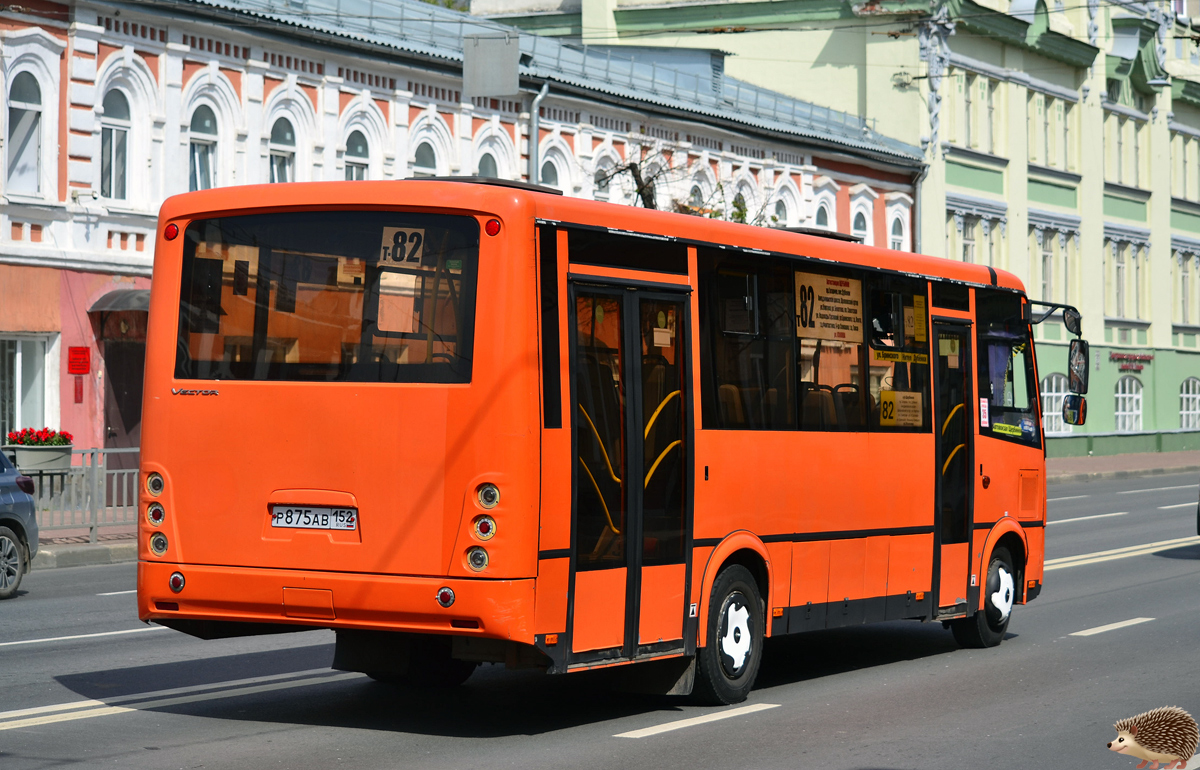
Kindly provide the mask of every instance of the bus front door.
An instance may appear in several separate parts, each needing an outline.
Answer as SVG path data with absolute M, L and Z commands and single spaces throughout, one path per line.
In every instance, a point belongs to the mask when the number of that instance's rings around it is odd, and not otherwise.
M 691 400 L 686 294 L 619 286 L 572 284 L 571 297 L 573 338 L 571 343 L 573 446 L 572 588 L 569 611 L 571 630 L 571 662 L 579 665 L 615 658 L 629 659 L 683 648 L 690 525 L 690 432 L 688 418 Z
M 956 615 L 967 611 L 969 591 L 969 543 L 973 519 L 972 473 L 974 432 L 972 424 L 970 326 L 967 322 L 948 323 L 935 321 L 933 325 L 935 350 L 935 433 L 937 452 L 936 472 L 935 525 L 940 565 L 938 595 L 939 615 Z

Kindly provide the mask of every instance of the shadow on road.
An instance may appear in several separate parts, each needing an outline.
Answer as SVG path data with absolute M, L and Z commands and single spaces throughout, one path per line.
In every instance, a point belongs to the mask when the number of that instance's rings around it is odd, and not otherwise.
M 1154 553 L 1155 556 L 1169 559 L 1190 560 L 1200 560 L 1200 544 L 1195 544 L 1161 551 Z
M 241 695 L 161 707 L 166 712 L 215 719 L 374 730 L 449 737 L 481 738 L 539 734 L 654 712 L 681 711 L 688 703 L 686 699 L 631 694 L 614 690 L 612 669 L 549 677 L 538 671 L 507 671 L 500 665 L 483 665 L 460 689 L 432 690 L 376 683 L 365 677 L 282 690 Z M 900 622 L 811 633 L 767 641 L 757 689 L 787 685 L 849 671 L 949 653 L 958 649 L 950 633 L 935 623 Z M 328 667 L 332 661 L 333 645 L 317 645 L 298 648 L 110 670 L 58 677 L 57 681 L 83 697 L 101 699 Z M 137 708 L 136 702 L 121 704 Z

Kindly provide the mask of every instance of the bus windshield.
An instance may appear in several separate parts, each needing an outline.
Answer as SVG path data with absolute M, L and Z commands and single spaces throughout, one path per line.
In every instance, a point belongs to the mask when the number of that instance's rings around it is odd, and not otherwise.
M 185 230 L 175 375 L 178 379 L 469 383 L 479 237 L 478 223 L 472 217 L 385 211 L 324 211 L 237 216 L 193 221 Z

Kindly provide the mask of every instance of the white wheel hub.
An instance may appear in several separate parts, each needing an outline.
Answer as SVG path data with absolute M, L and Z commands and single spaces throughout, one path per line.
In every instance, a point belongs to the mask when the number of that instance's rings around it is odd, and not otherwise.
M 1001 622 L 1007 619 L 1011 612 L 1015 597 L 1013 577 L 1004 566 L 999 566 L 998 571 L 999 589 L 990 595 L 991 602 L 999 613 Z
M 749 626 L 749 612 L 747 607 L 738 607 L 731 602 L 727 608 L 726 619 L 726 632 L 720 642 L 722 654 L 729 657 L 732 661 L 732 671 L 737 672 L 742 668 L 750 651 L 751 645 L 751 636 Z

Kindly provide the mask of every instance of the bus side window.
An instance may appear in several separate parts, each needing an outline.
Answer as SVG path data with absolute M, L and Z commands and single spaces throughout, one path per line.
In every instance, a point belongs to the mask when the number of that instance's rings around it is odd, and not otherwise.
M 870 279 L 868 305 L 870 343 L 868 353 L 868 424 L 873 431 L 927 431 L 931 424 L 929 349 L 929 325 L 926 295 L 926 285 L 923 281 L 904 278 L 881 277 Z
M 865 429 L 869 398 L 862 375 L 864 327 L 862 274 L 854 271 L 830 269 L 823 266 L 807 266 L 794 272 L 796 305 L 793 310 L 796 317 L 798 360 L 798 396 L 800 427 L 805 430 L 844 431 Z
M 707 428 L 750 430 L 779 430 L 796 428 L 794 345 L 794 300 L 792 274 L 785 263 L 741 260 L 736 253 L 701 248 L 697 251 L 700 270 L 702 400 L 704 424 Z
M 1034 365 L 1033 346 L 1028 325 L 1024 320 L 1021 297 L 1013 292 L 977 289 L 976 298 L 979 396 L 987 401 L 987 416 L 980 414 L 980 435 L 1041 447 L 1039 412 Z

